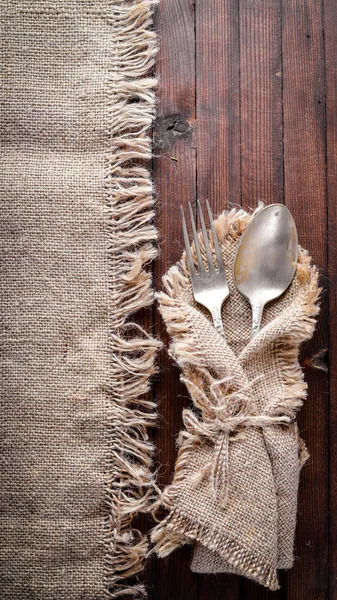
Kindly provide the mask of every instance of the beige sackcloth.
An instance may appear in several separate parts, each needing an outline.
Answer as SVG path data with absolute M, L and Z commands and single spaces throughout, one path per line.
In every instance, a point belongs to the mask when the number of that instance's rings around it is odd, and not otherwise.
M 192 571 L 203 573 L 229 572 L 244 575 L 273 590 L 278 588 L 277 569 L 289 569 L 293 563 L 293 550 L 300 468 L 308 457 L 304 442 L 299 438 L 295 415 L 306 395 L 306 387 L 298 361 L 299 344 L 313 335 L 318 298 L 317 271 L 306 252 L 300 249 L 295 277 L 285 294 L 265 308 L 261 332 L 250 342 L 251 312 L 248 302 L 237 290 L 233 282 L 232 269 L 236 246 L 252 216 L 241 210 L 220 215 L 215 224 L 220 243 L 231 295 L 223 304 L 222 315 L 227 341 L 214 330 L 209 313 L 194 302 L 185 256 L 163 277 L 164 291 L 158 295 L 160 310 L 172 339 L 171 354 L 182 370 L 182 380 L 186 385 L 194 403 L 193 408 L 183 410 L 184 429 L 178 439 L 179 448 L 173 481 L 163 492 L 163 503 L 169 514 L 152 532 L 152 538 L 159 556 L 165 556 L 182 544 L 197 542 L 191 566 Z
M 0 408 L 1 441 L 0 534 L 0 600 L 94 600 L 145 596 L 144 585 L 133 576 L 143 569 L 147 546 L 146 538 L 132 524 L 133 517 L 150 508 L 156 490 L 150 467 L 153 449 L 145 429 L 155 421 L 155 405 L 145 399 L 157 343 L 138 327 L 125 324 L 129 314 L 152 302 L 151 275 L 142 267 L 155 256 L 151 178 L 144 164 L 151 156 L 149 133 L 155 105 L 152 79 L 148 74 L 154 62 L 156 43 L 151 24 L 153 2 L 145 0 L 0 0 L 3 51 L 2 110 L 0 119 L 2 134 L 1 249 L 2 378 Z

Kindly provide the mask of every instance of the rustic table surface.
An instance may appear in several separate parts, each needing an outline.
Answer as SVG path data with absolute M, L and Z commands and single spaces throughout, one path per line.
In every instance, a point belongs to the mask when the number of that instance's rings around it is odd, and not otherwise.
M 161 286 L 161 276 L 180 255 L 183 247 L 178 207 L 199 199 L 209 199 L 214 215 L 231 206 L 255 207 L 259 201 L 285 203 L 295 216 L 301 245 L 308 248 L 320 270 L 323 289 L 321 311 L 315 337 L 304 349 L 302 358 L 310 393 L 299 415 L 299 426 L 311 456 L 301 475 L 295 556 L 295 565 L 291 571 L 280 574 L 281 591 L 270 592 L 246 579 L 235 576 L 203 576 L 190 573 L 190 549 L 185 547 L 164 560 L 154 558 L 149 561 L 146 574 L 150 600 L 265 600 L 312 600 L 337 598 L 337 437 L 336 368 L 330 367 L 330 401 L 326 348 L 336 357 L 337 333 L 337 298 L 336 294 L 337 236 L 336 205 L 337 175 L 337 0 L 162 0 L 154 17 L 160 45 L 157 67 L 159 77 L 157 118 L 154 135 L 154 174 L 158 200 L 157 223 L 160 235 L 161 254 L 154 266 L 154 278 L 157 289 Z M 163 486 L 171 481 L 176 454 L 176 437 L 181 427 L 181 411 L 189 402 L 185 388 L 180 384 L 178 371 L 164 350 L 160 357 L 161 373 L 154 385 L 154 393 L 159 403 L 160 426 L 155 435 L 160 482 Z M 155 310 L 145 318 L 167 345 L 167 339 L 161 319 Z

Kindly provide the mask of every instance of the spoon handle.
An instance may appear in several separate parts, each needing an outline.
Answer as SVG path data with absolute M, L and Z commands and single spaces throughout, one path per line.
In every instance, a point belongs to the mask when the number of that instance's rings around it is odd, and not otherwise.
M 264 306 L 265 305 L 255 305 L 251 304 L 252 312 L 252 319 L 251 340 L 255 337 L 260 330 L 261 322 Z

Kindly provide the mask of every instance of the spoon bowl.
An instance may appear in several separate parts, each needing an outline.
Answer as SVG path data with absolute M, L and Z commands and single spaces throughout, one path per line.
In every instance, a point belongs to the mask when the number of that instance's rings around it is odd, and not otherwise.
M 283 204 L 272 204 L 262 209 L 252 220 L 247 227 L 237 248 L 234 263 L 234 280 L 237 288 L 248 300 L 252 309 L 252 325 L 251 338 L 255 336 L 260 329 L 263 310 L 266 304 L 282 295 L 289 286 L 294 276 L 298 257 L 298 240 L 295 222 L 290 212 Z

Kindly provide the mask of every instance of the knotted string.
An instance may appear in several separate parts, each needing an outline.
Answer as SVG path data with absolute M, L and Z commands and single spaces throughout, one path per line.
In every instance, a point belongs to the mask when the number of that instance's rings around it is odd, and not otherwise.
M 199 482 L 206 473 L 210 473 L 210 485 L 215 499 L 219 502 L 221 507 L 225 507 L 228 501 L 229 487 L 229 441 L 240 439 L 240 435 L 236 431 L 249 427 L 255 427 L 264 428 L 271 425 L 290 425 L 293 421 L 295 416 L 283 415 L 271 415 L 264 413 L 258 413 L 251 395 L 247 393 L 263 375 L 254 379 L 241 389 L 228 393 L 229 386 L 233 379 L 232 377 L 227 377 L 221 380 L 215 380 L 210 386 L 210 395 L 206 394 L 194 383 L 190 379 L 183 377 L 182 380 L 185 384 L 195 404 L 203 412 L 203 420 L 200 420 L 192 410 L 187 409 L 183 410 L 183 421 L 188 433 L 200 438 L 206 438 L 214 444 L 213 460 L 208 464 L 193 478 L 195 483 Z M 220 390 L 225 385 L 225 391 Z

